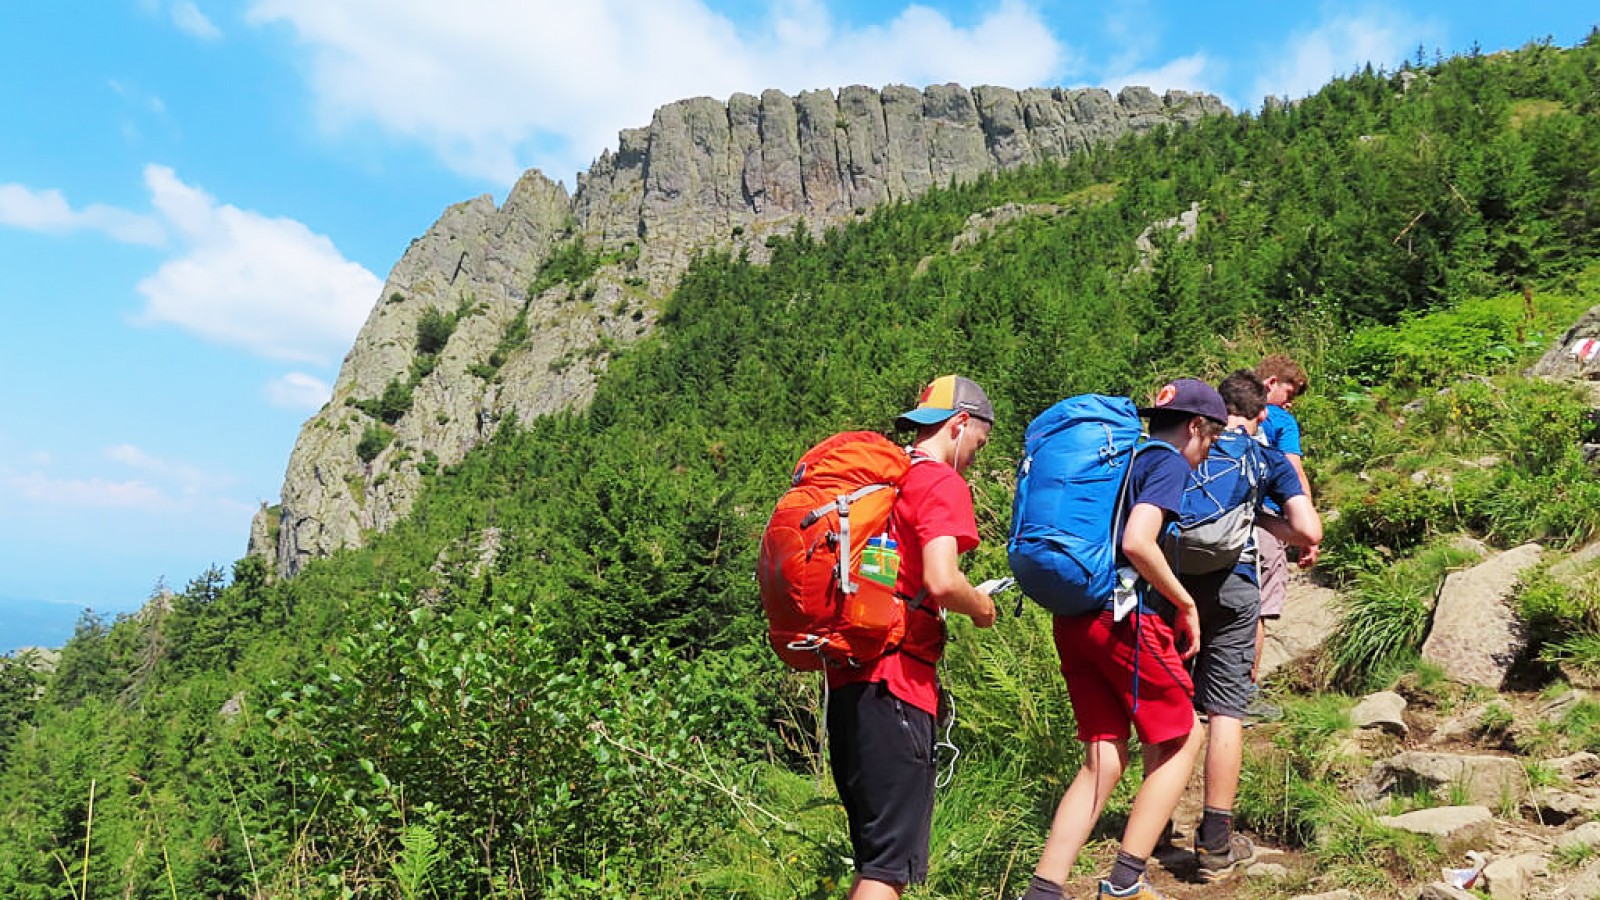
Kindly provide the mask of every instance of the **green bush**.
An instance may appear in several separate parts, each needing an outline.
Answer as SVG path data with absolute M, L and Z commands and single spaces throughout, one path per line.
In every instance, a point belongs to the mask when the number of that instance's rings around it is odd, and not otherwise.
M 438 355 L 445 347 L 457 324 L 457 316 L 430 306 L 424 309 L 416 325 L 416 351 L 420 356 L 429 357 Z
M 721 760 L 739 754 L 738 738 L 754 728 L 696 672 L 659 646 L 599 645 L 572 656 L 546 640 L 543 619 L 530 607 L 496 599 L 482 610 L 429 608 L 400 593 L 380 597 L 378 615 L 339 644 L 335 657 L 301 688 L 284 690 L 276 711 L 283 756 L 302 760 L 307 822 L 322 864 L 382 880 L 419 809 L 437 821 L 432 880 L 435 896 L 484 897 L 498 880 L 538 896 L 563 879 L 581 877 L 600 883 L 658 883 L 714 836 L 728 798 L 724 773 L 703 750 L 712 741 Z M 416 881 L 418 866 L 393 868 Z M 522 596 L 515 588 L 497 592 L 507 598 Z
M 393 442 L 395 435 L 393 430 L 381 424 L 371 424 L 365 429 L 356 447 L 357 457 L 364 463 L 370 463 Z

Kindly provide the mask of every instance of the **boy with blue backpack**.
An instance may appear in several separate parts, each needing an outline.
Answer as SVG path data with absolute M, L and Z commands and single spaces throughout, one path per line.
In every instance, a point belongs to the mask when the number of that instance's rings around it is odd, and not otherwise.
M 1256 536 L 1257 525 L 1289 544 L 1314 547 L 1322 538 L 1321 520 L 1302 488 L 1298 474 L 1282 452 L 1259 444 L 1254 435 L 1267 413 L 1267 389 L 1253 373 L 1241 370 L 1230 375 L 1217 386 L 1228 412 L 1228 426 L 1190 477 L 1179 522 L 1177 565 L 1179 579 L 1199 607 L 1200 651 L 1191 661 L 1196 708 L 1207 715 L 1209 736 L 1206 748 L 1204 810 L 1194 841 L 1201 880 L 1212 881 L 1254 860 L 1254 844 L 1232 830 L 1232 811 L 1241 771 L 1243 721 L 1252 696 L 1261 595 Z M 1267 502 L 1282 515 L 1270 515 L 1260 510 Z
M 1058 805 L 1041 858 L 1022 900 L 1061 900 L 1067 876 L 1128 763 L 1129 735 L 1136 728 L 1143 748 L 1144 779 L 1133 802 L 1115 865 L 1099 886 L 1099 897 L 1160 899 L 1144 878 L 1146 864 L 1187 783 L 1200 747 L 1191 680 L 1184 663 L 1201 649 L 1201 624 L 1196 604 L 1169 564 L 1163 538 L 1180 514 L 1185 485 L 1228 420 L 1226 405 L 1215 389 L 1200 380 L 1180 379 L 1162 387 L 1151 406 L 1136 411 L 1149 419 L 1149 440 L 1140 443 L 1137 418 L 1127 400 L 1089 396 L 1064 400 L 1030 424 L 1015 510 L 1009 558 L 1023 592 L 1055 612 L 1054 637 L 1085 752 L 1083 765 Z

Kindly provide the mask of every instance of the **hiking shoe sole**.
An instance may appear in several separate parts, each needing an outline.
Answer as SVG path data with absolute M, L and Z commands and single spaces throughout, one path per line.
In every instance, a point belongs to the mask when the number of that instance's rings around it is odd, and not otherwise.
M 1229 847 L 1226 852 L 1213 852 L 1198 847 L 1196 851 L 1199 877 L 1203 883 L 1214 883 L 1246 868 L 1255 862 L 1255 849 L 1253 843 L 1246 836 L 1235 834 L 1230 837 Z

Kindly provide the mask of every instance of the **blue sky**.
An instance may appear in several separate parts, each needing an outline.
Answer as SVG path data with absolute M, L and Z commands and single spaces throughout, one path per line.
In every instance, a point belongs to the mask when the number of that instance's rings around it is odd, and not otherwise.
M 0 463 L 0 599 L 76 604 L 110 612 L 138 607 L 160 579 L 177 589 L 212 562 L 226 567 L 244 551 L 251 511 L 276 497 L 298 427 L 322 401 L 389 268 L 447 205 L 486 192 L 500 199 L 522 169 L 536 167 L 567 183 L 626 127 L 644 126 L 655 106 L 681 97 L 864 84 L 1144 85 L 1214 91 L 1236 109 L 1256 109 L 1266 94 L 1298 96 L 1368 61 L 1391 68 L 1417 52 L 1508 49 L 1547 36 L 1562 46 L 1582 41 L 1600 14 L 1573 2 L 1336 4 L 1144 2 L 868 2 L 684 0 L 453 0 L 98 0 L 0 1 Z

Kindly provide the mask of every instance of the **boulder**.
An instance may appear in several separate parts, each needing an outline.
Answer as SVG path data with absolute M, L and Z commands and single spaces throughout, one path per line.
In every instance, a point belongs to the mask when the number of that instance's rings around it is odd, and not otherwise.
M 1600 895 L 1600 860 L 1593 860 L 1575 873 L 1567 873 L 1568 882 L 1549 895 L 1552 900 L 1593 900 Z
M 1578 704 L 1590 698 L 1590 693 L 1586 690 L 1580 688 L 1566 691 L 1557 696 L 1542 703 L 1540 707 L 1540 713 L 1548 721 L 1555 723 L 1560 721 L 1566 713 Z
M 1488 755 L 1471 755 L 1418 751 L 1407 751 L 1376 764 L 1371 772 L 1356 788 L 1357 795 L 1365 800 L 1373 800 L 1397 790 L 1429 789 L 1438 796 L 1457 789 L 1463 793 L 1468 804 L 1497 806 L 1520 803 L 1528 793 L 1527 777 L 1520 762 L 1512 758 Z
M 1600 541 L 1593 541 L 1577 549 L 1549 567 L 1549 576 L 1557 582 L 1568 582 L 1583 576 L 1586 570 L 1593 568 L 1596 560 L 1600 560 Z
M 1530 793 L 1525 805 L 1535 813 L 1540 822 L 1551 825 L 1559 825 L 1581 816 L 1590 815 L 1600 808 L 1600 802 L 1593 797 L 1582 794 L 1550 788 L 1541 788 Z
M 1260 862 L 1247 867 L 1244 871 L 1247 879 L 1253 882 L 1280 883 L 1288 880 L 1291 874 L 1289 869 L 1284 864 L 1269 862 Z
M 1486 890 L 1493 900 L 1522 900 L 1531 892 L 1535 877 L 1548 872 L 1548 865 L 1543 858 L 1533 853 L 1492 860 L 1483 870 L 1480 887 Z
M 1337 592 L 1316 584 L 1306 573 L 1291 566 L 1285 607 L 1281 618 L 1268 624 L 1259 667 L 1259 676 L 1263 679 L 1284 666 L 1306 659 L 1319 651 L 1340 625 L 1340 618 L 1335 603 Z
M 1556 848 L 1563 849 L 1600 846 L 1600 822 L 1586 822 L 1556 838 L 1555 843 Z
M 1403 715 L 1408 702 L 1399 694 L 1392 691 L 1384 691 L 1369 695 L 1358 702 L 1351 712 L 1351 719 L 1357 729 L 1379 729 L 1402 737 L 1410 732 Z
M 1560 756 L 1541 762 L 1544 766 L 1564 781 L 1581 781 L 1600 771 L 1600 757 L 1586 751 L 1580 751 L 1566 756 Z
M 1493 815 L 1488 808 L 1481 806 L 1454 806 L 1422 809 L 1395 816 L 1379 817 L 1378 821 L 1384 826 L 1433 838 L 1443 852 L 1447 853 L 1485 846 L 1493 835 Z
M 1527 544 L 1496 556 L 1469 569 L 1448 574 L 1434 613 L 1432 627 L 1423 647 L 1423 659 L 1440 667 L 1449 678 L 1464 684 L 1499 690 L 1511 665 L 1526 647 L 1526 634 L 1510 599 L 1521 575 L 1538 563 L 1542 550 L 1537 544 Z
M 1572 327 L 1546 351 L 1543 357 L 1528 372 L 1533 377 L 1579 381 L 1600 379 L 1600 305 L 1587 310 Z

